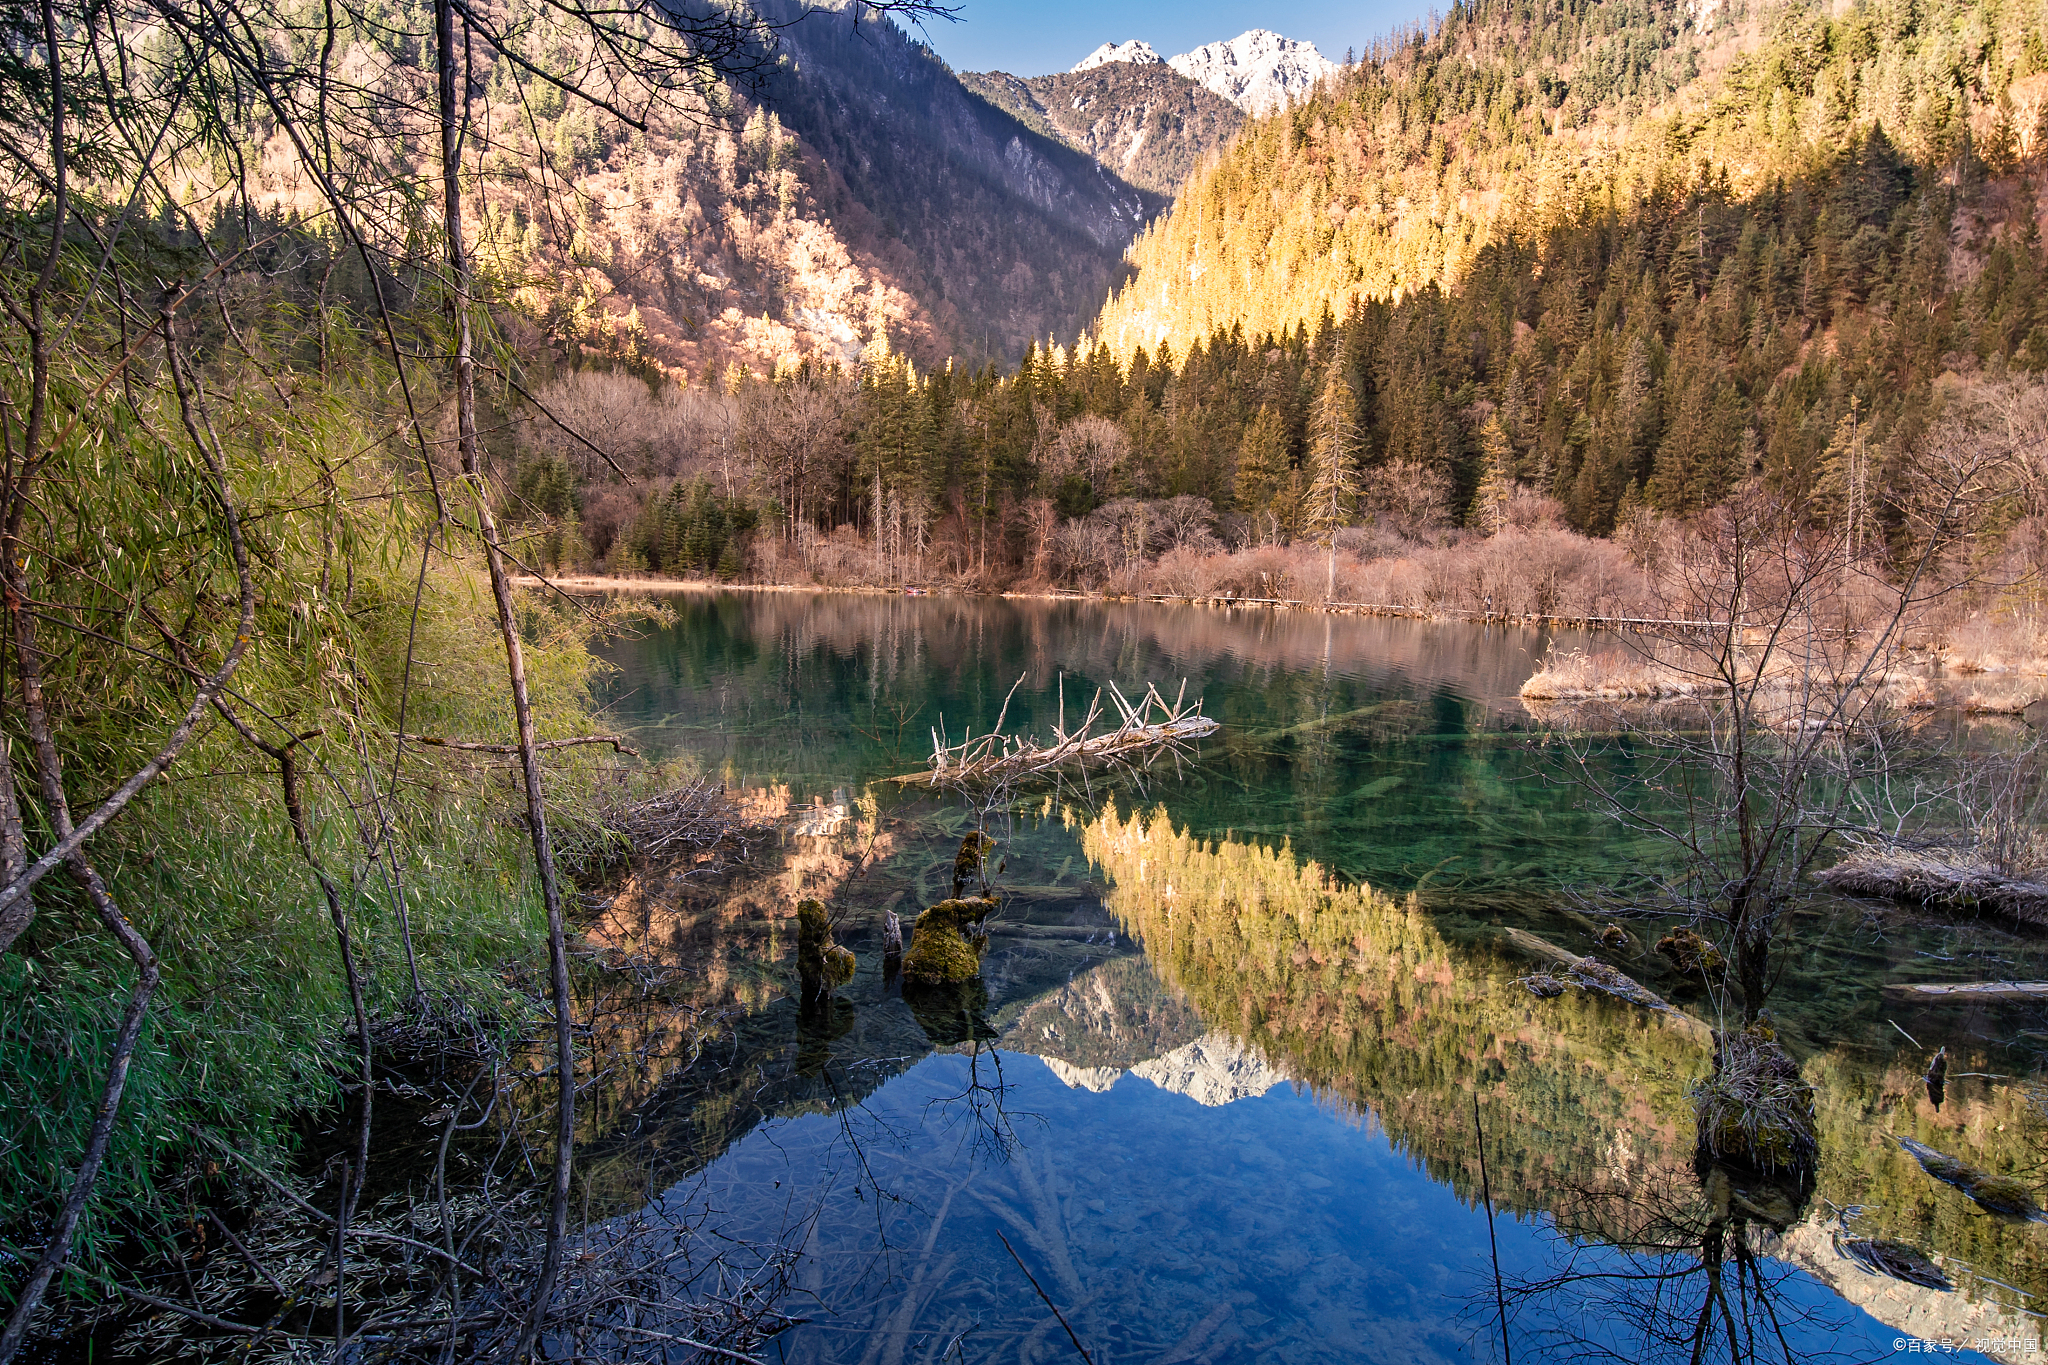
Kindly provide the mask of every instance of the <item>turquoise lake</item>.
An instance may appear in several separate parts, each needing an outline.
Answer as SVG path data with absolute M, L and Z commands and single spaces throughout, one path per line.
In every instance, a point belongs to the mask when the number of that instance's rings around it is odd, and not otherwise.
M 775 829 L 746 870 L 717 881 L 674 874 L 618 895 L 603 930 L 698 982 L 691 1027 L 641 1019 L 634 1038 L 688 1033 L 688 1047 L 638 1048 L 583 1144 L 599 1213 L 683 1220 L 738 1245 L 797 1248 L 786 1311 L 803 1322 L 777 1338 L 771 1358 L 792 1361 L 1470 1361 L 1502 1358 L 1502 1301 L 1515 1360 L 1691 1360 L 1702 1306 L 1713 1306 L 1712 1357 L 1769 1360 L 1888 1360 L 1936 1339 L 1988 1347 L 1964 1358 L 2023 1359 L 2039 1338 L 2031 1308 L 2048 1275 L 2031 1228 L 1997 1222 L 1905 1159 L 1893 1133 L 1997 1156 L 2013 1101 L 1989 1081 L 1961 1079 L 1936 1113 L 1908 1086 L 1931 1034 L 1990 1074 L 2011 1071 L 2012 1019 L 1903 1013 L 1882 986 L 1970 956 L 2031 964 L 2033 945 L 1998 931 L 1846 906 L 1813 917 L 1786 956 L 1780 1027 L 1814 1087 L 1825 1149 L 1818 1185 L 1781 1232 L 1750 1223 L 1742 1253 L 1696 1245 L 1701 1197 L 1683 1088 L 1707 1068 L 1703 1032 L 1602 997 L 1538 1000 L 1515 981 L 1535 968 L 1501 937 L 1512 926 L 1585 954 L 1604 922 L 1591 895 L 1651 876 L 1669 855 L 1591 810 L 1552 729 L 1515 696 L 1546 650 L 1594 644 L 1578 634 L 1190 606 L 730 592 L 663 598 L 671 618 L 609 645 L 611 711 L 650 753 L 687 759 L 747 796 Z M 1031 798 L 993 824 L 1002 905 L 978 987 L 932 998 L 884 978 L 881 921 L 942 899 L 970 811 L 881 781 L 923 766 L 938 726 L 952 739 L 993 726 L 1043 735 L 1107 684 L 1197 696 L 1223 728 L 1182 765 L 1160 764 L 1141 787 Z M 798 998 L 791 913 L 799 895 L 824 899 L 859 966 L 851 985 L 821 1003 Z M 1840 1248 L 1874 1237 L 1931 1252 L 1957 1287 L 1939 1292 L 1864 1272 Z M 1617 965 L 1695 1013 L 1704 1006 L 1637 944 Z M 1602 780 L 1628 782 L 1635 756 L 1616 746 L 1597 761 Z

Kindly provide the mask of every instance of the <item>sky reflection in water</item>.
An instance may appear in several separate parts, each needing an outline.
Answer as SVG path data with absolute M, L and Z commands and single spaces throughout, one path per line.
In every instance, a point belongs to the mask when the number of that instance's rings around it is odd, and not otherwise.
M 915 766 L 942 711 L 950 733 L 988 726 L 1020 672 L 1012 724 L 1044 727 L 1061 672 L 1074 709 L 1096 683 L 1192 682 L 1227 728 L 1196 772 L 1154 789 L 1188 842 L 1175 876 L 1243 876 L 1203 848 L 1290 844 L 1345 879 L 1431 892 L 1420 920 L 1382 906 L 1344 964 L 1306 927 L 1292 963 L 1244 943 L 1239 963 L 1179 950 L 1166 987 L 1106 929 L 1161 932 L 1158 905 L 1119 894 L 1100 857 L 1105 826 L 1024 825 L 1004 838 L 1014 896 L 988 962 L 987 1032 L 1000 1033 L 1003 1123 L 961 1096 L 997 1057 L 939 1031 L 878 979 L 876 925 L 885 902 L 912 918 L 950 853 L 949 812 L 898 806 L 891 853 L 861 881 L 831 886 L 861 977 L 827 1013 L 804 1019 L 787 1003 L 757 1013 L 735 1036 L 799 1081 L 661 1201 L 709 1205 L 737 1237 L 805 1240 L 798 1314 L 815 1320 L 782 1340 L 777 1359 L 876 1362 L 1078 1359 L 997 1233 L 1063 1309 L 1096 1361 L 1497 1359 L 1485 1218 L 1476 1206 L 1469 1103 L 1476 1084 L 1488 1110 L 1503 1274 L 1536 1276 L 1558 1244 L 1550 1219 L 1566 1169 L 1615 1169 L 1620 1150 L 1673 1171 L 1694 1045 L 1598 1003 L 1532 1013 L 1484 937 L 1503 913 L 1561 937 L 1580 931 L 1550 907 L 1559 885 L 1609 875 L 1640 856 L 1541 773 L 1514 690 L 1549 642 L 1543 635 L 1408 623 L 1141 608 L 758 595 L 682 599 L 680 625 L 616 646 L 618 714 L 655 748 L 695 753 L 740 786 L 778 788 L 790 803 L 856 796 L 873 777 Z M 1900 1334 L 1796 1271 L 1776 1289 L 1796 1358 L 1891 1359 Z M 1537 1333 L 1574 1317 L 1569 1297 L 1519 1318 L 1517 1359 L 1577 1359 L 1581 1352 Z M 1837 1109 L 1879 1097 L 1894 1080 L 1867 1058 L 1838 1080 Z M 1893 1166 L 1886 1202 L 1909 1220 L 1941 1200 Z M 1274 1018 L 1202 1019 L 1201 1001 L 1233 1009 L 1270 998 Z M 1882 1027 L 1872 1000 L 1819 1012 Z M 646 1113 L 690 1108 L 690 1075 Z M 1970 1213 L 1939 1204 L 1940 1218 L 1982 1240 Z M 1576 1328 L 1631 1350 L 1582 1312 Z M 1896 947 L 1863 947 L 1878 972 Z

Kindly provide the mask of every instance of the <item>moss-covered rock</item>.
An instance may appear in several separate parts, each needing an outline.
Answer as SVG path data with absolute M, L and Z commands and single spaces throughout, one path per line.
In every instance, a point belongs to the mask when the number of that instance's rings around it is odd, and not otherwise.
M 978 978 L 981 953 L 986 948 L 987 936 L 981 922 L 997 907 L 994 899 L 956 898 L 937 903 L 920 914 L 913 929 L 912 940 L 903 960 L 902 970 L 905 981 L 932 984 L 964 982 Z
M 1725 958 L 1712 942 L 1694 930 L 1682 926 L 1666 934 L 1655 944 L 1655 951 L 1666 958 L 1678 972 L 1689 977 L 1719 978 L 1725 971 Z
M 963 897 L 970 885 L 980 879 L 988 854 L 996 846 L 995 841 L 980 831 L 973 831 L 965 836 L 956 855 L 951 895 L 957 899 Z
M 833 942 L 829 918 L 822 903 L 814 899 L 807 899 L 798 905 L 798 962 L 800 978 L 806 995 L 820 995 L 846 985 L 852 980 L 856 966 L 855 955 L 849 950 Z

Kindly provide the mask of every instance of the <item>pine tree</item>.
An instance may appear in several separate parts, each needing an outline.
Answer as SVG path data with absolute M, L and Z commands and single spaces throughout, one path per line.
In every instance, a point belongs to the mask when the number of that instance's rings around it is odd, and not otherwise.
M 1347 348 L 1339 344 L 1327 368 L 1325 380 L 1311 411 L 1309 439 L 1310 480 L 1305 500 L 1303 529 L 1326 548 L 1328 569 L 1326 597 L 1334 597 L 1335 532 L 1350 524 L 1358 496 L 1356 402 L 1348 377 Z
M 1273 406 L 1262 404 L 1246 427 L 1240 441 L 1234 478 L 1233 499 L 1237 510 L 1256 518 L 1269 512 L 1276 492 L 1288 472 L 1287 436 L 1284 418 Z
M 1482 431 L 1482 467 L 1481 480 L 1474 497 L 1470 520 L 1487 536 L 1498 535 L 1507 525 L 1507 506 L 1514 487 L 1512 472 L 1514 457 L 1512 445 L 1498 415 L 1489 417 Z

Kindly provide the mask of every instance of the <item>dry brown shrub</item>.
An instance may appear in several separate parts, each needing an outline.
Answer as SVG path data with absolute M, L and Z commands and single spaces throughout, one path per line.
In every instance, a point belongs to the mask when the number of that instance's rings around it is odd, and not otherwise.
M 1520 689 L 1520 696 L 1529 701 L 1634 700 L 1695 696 L 1705 690 L 1699 680 L 1681 676 L 1637 652 L 1617 650 L 1598 653 L 1576 650 L 1564 652 L 1552 651 Z
M 1961 673 L 2048 675 L 2048 632 L 2044 632 L 2040 618 L 2031 611 L 1988 609 L 1972 613 L 1949 631 L 1943 656 L 1946 667 Z

